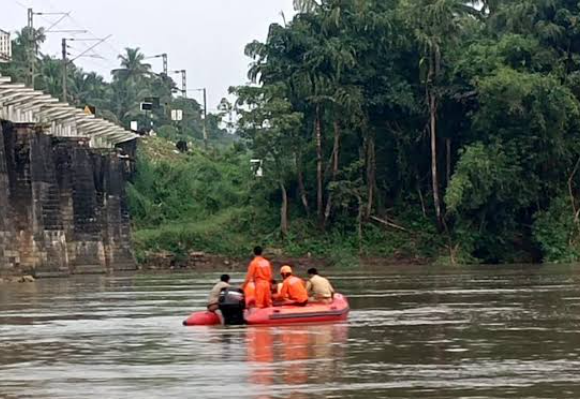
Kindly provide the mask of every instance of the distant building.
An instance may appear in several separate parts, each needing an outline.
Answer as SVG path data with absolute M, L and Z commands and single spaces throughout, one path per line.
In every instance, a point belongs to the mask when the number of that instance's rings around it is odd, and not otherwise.
M 11 34 L 0 29 L 0 62 L 7 62 L 11 60 L 12 56 L 12 45 L 10 35 Z

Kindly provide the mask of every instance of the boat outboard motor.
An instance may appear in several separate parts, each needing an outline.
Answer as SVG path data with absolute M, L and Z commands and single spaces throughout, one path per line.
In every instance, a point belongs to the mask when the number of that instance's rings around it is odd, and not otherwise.
M 219 308 L 223 316 L 225 325 L 241 325 L 245 324 L 244 314 L 245 306 L 245 299 L 243 290 L 231 287 L 223 289 L 220 293 L 219 302 Z

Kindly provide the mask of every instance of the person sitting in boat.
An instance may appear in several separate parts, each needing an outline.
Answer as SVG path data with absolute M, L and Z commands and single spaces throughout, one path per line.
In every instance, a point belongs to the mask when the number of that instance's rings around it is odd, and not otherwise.
M 254 282 L 255 286 L 255 306 L 258 308 L 266 308 L 272 306 L 271 290 L 272 268 L 269 260 L 262 256 L 264 250 L 258 246 L 254 248 L 254 258 L 249 266 L 246 278 L 242 287 L 245 291 L 246 286 L 251 282 Z
M 283 280 L 282 288 L 280 294 L 280 298 L 284 301 L 282 305 L 287 305 L 306 306 L 308 302 L 308 296 L 304 281 L 300 278 L 293 275 L 293 271 L 291 267 L 286 265 L 281 268 L 280 272 L 282 276 Z
M 225 288 L 230 288 L 229 280 L 230 282 L 230 275 L 225 274 L 220 277 L 220 281 L 211 289 L 208 299 L 207 307 L 208 311 L 213 312 L 217 311 L 219 307 L 219 299 L 221 291 Z
M 282 283 L 278 283 L 276 280 L 272 280 L 271 283 L 271 291 L 272 299 L 275 301 L 280 299 L 280 295 L 282 287 Z
M 307 283 L 306 287 L 309 297 L 313 300 L 317 302 L 329 303 L 332 302 L 335 292 L 335 291 L 328 279 L 325 278 L 319 275 L 317 268 L 312 268 L 308 270 L 309 280 Z

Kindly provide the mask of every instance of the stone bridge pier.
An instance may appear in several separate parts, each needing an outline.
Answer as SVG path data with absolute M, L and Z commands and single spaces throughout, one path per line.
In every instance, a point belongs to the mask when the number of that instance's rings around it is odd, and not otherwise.
M 52 137 L 34 130 L 33 126 L 3 122 L 0 131 L 0 273 L 9 275 L 30 274 L 41 277 L 135 269 L 136 265 L 132 252 L 129 214 L 124 186 L 130 169 L 128 157 L 119 149 L 91 149 L 86 138 Z
M 106 121 L 95 118 L 64 104 L 57 103 L 44 94 L 13 84 L 8 84 L 5 77 L 0 77 L 0 277 L 29 274 L 38 277 L 66 276 L 71 274 L 98 273 L 137 269 L 132 249 L 129 213 L 125 185 L 132 172 L 136 135 Z

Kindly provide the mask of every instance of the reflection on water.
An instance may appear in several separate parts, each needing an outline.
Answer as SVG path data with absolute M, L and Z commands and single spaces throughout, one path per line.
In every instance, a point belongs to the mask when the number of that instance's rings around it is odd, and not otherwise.
M 573 266 L 456 269 L 450 268 L 408 268 L 334 273 L 333 281 L 350 298 L 352 310 L 348 323 L 335 325 L 246 328 L 184 328 L 180 322 L 193 310 L 202 308 L 215 275 L 144 275 L 120 277 L 92 277 L 64 280 L 46 280 L 29 285 L 0 285 L 0 398 L 150 398 L 169 397 L 200 398 L 352 398 L 580 398 L 580 267 Z
M 274 395 L 274 391 L 289 391 L 288 398 L 303 398 L 308 396 L 301 394 L 301 390 L 309 384 L 328 384 L 335 380 L 340 378 L 340 368 L 348 336 L 348 325 L 322 325 L 318 326 L 272 327 L 252 328 L 246 329 L 247 357 L 251 372 L 248 381 L 255 386 L 255 391 L 262 391 L 267 392 L 256 397 L 263 398 L 281 397 Z

